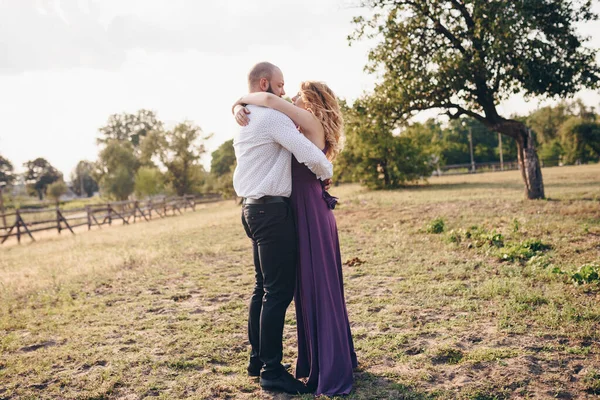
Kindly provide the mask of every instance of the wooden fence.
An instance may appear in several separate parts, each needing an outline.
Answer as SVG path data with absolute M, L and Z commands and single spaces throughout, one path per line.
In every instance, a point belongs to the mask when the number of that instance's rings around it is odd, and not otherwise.
M 195 211 L 196 205 L 221 200 L 221 195 L 209 195 L 207 196 L 186 196 L 153 200 L 145 202 L 137 201 L 125 201 L 97 204 L 75 209 L 60 209 L 59 207 L 39 209 L 21 209 L 0 215 L 0 244 L 5 243 L 10 237 L 15 237 L 20 245 L 22 237 L 28 237 L 35 242 L 34 233 L 44 231 L 56 230 L 59 234 L 66 229 L 75 235 L 74 228 L 85 226 L 90 230 L 94 226 L 112 225 L 113 221 L 121 221 L 125 225 L 142 220 L 149 221 L 153 218 L 164 218 L 170 215 L 181 214 L 188 209 Z
M 513 170 L 517 170 L 520 168 L 518 162 L 516 161 L 506 161 L 502 163 L 498 162 L 489 162 L 481 163 L 477 162 L 461 164 L 446 165 L 433 172 L 432 176 L 453 175 L 468 174 L 486 172 L 495 172 Z M 540 159 L 540 163 L 541 167 L 552 167 L 562 165 L 559 159 Z

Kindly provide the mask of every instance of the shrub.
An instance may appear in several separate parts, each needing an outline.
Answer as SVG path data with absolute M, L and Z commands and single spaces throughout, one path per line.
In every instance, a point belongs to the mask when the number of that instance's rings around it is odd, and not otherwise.
M 445 223 L 443 218 L 436 218 L 429 223 L 426 229 L 427 233 L 440 234 L 444 232 L 445 228 Z
M 481 247 L 485 245 L 500 248 L 504 247 L 504 236 L 500 233 L 493 229 L 491 232 L 477 226 L 472 226 L 465 232 L 465 237 L 473 240 L 473 245 L 476 247 Z
M 596 283 L 600 283 L 600 266 L 596 264 L 587 264 L 581 266 L 578 271 L 572 274 L 571 277 L 572 282 L 577 285 Z
M 58 201 L 60 197 L 68 192 L 68 188 L 66 184 L 63 180 L 59 180 L 52 183 L 48 186 L 47 191 L 48 197 L 49 197 L 55 201 Z
M 446 239 L 449 243 L 453 243 L 460 244 L 462 240 L 462 232 L 460 229 L 459 231 L 451 230 L 448 234 L 448 235 Z
M 506 261 L 526 261 L 546 250 L 551 249 L 551 246 L 542 242 L 538 239 L 528 239 L 517 244 L 514 244 L 506 248 L 499 253 L 499 259 Z

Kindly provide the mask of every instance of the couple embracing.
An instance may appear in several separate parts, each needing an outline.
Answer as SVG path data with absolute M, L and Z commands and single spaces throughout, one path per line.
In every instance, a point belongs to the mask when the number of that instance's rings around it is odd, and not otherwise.
M 326 192 L 333 170 L 332 162 L 340 152 L 343 121 L 336 97 L 326 84 L 318 82 L 304 81 L 291 103 L 281 98 L 285 94 L 283 73 L 271 63 L 263 62 L 254 66 L 248 76 L 249 93 L 238 100 L 233 109 L 236 120 L 241 127 L 234 143 L 237 165 L 233 176 L 234 190 L 243 200 L 242 224 L 252 242 L 255 271 L 255 285 L 249 306 L 248 333 L 251 350 L 248 371 L 249 376 L 259 376 L 262 389 L 293 393 L 314 393 L 318 395 L 342 395 L 351 392 L 353 381 L 352 371 L 357 364 L 344 297 L 340 249 L 335 218 L 332 211 L 337 200 Z M 298 355 L 294 378 L 282 363 L 283 352 L 282 337 L 286 311 L 294 297 L 297 323 Z M 296 378 L 307 378 L 305 383 Z

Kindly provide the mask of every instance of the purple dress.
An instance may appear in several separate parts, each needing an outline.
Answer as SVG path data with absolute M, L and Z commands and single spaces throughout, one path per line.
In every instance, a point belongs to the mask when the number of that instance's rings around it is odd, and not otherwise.
M 296 378 L 308 377 L 307 385 L 315 390 L 316 395 L 336 395 L 349 394 L 352 389 L 353 381 L 352 373 L 357 364 L 344 296 L 341 258 L 336 221 L 331 209 L 332 203 L 331 198 L 326 199 L 320 180 L 305 165 L 292 158 L 292 187 L 291 204 L 294 211 L 297 225 L 299 262 L 298 261 L 296 291 L 294 296 L 297 322 L 298 348 L 298 358 L 296 368 Z

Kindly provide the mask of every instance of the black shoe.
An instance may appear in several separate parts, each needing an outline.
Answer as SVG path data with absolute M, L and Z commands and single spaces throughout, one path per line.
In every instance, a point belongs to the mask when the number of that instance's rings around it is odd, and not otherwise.
M 250 363 L 249 364 L 247 368 L 248 376 L 253 377 L 259 377 L 261 372 L 262 366 L 258 367 L 257 366 Z M 285 370 L 289 370 L 291 368 L 291 364 L 287 363 L 283 364 L 282 365 Z
M 291 394 L 301 394 L 312 393 L 301 381 L 297 380 L 288 372 L 284 371 L 281 375 L 276 378 L 271 379 L 260 377 L 260 384 L 263 390 L 274 391 L 282 391 Z

